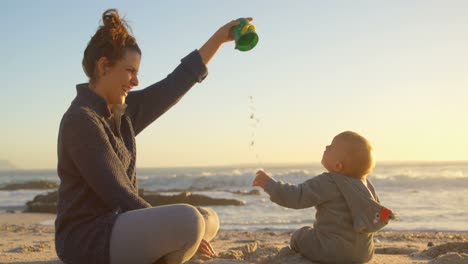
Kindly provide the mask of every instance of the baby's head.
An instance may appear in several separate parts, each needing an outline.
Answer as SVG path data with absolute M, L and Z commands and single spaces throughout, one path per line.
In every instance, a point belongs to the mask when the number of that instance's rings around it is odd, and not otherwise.
M 357 133 L 350 131 L 346 131 L 335 136 L 331 144 L 327 146 L 322 158 L 322 165 L 330 172 L 334 172 L 357 178 L 364 178 L 371 172 L 375 164 L 373 153 L 373 148 L 370 142 L 365 138 Z

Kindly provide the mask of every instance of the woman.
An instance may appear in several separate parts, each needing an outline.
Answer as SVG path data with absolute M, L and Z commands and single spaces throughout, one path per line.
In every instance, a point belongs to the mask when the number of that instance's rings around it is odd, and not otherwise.
M 218 233 L 219 221 L 215 212 L 207 208 L 197 208 L 183 204 L 153 207 L 139 196 L 135 169 L 136 153 L 135 136 L 170 108 L 197 82 L 201 82 L 208 75 L 206 66 L 222 44 L 233 40 L 230 29 L 239 22 L 232 21 L 223 26 L 200 48 L 182 59 L 180 65 L 163 80 L 139 91 L 130 92 L 132 88 L 138 85 L 138 74 L 141 52 L 134 37 L 129 34 L 126 23 L 114 8 L 103 12 L 103 23 L 89 42 L 84 53 L 83 68 L 90 82 L 77 85 L 77 95 L 61 120 L 58 142 L 58 174 L 61 180 L 57 210 L 55 243 L 58 256 L 67 264 L 82 263 L 182 263 L 190 259 L 197 251 L 214 257 L 215 253 L 209 242 Z

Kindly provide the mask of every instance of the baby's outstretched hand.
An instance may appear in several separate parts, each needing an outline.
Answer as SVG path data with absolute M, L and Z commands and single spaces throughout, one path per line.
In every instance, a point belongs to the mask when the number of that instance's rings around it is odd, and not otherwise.
M 258 170 L 256 173 L 256 177 L 253 182 L 252 185 L 253 186 L 257 186 L 263 188 L 265 188 L 266 184 L 267 184 L 269 179 L 271 179 L 271 178 L 266 172 L 262 170 Z

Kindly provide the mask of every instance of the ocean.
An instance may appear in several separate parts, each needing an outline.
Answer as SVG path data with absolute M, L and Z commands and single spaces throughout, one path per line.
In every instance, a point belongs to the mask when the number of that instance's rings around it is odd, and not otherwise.
M 450 163 L 428 163 L 379 164 L 369 177 L 375 187 L 383 205 L 393 210 L 400 220 L 390 222 L 385 230 L 414 231 L 468 231 L 468 162 Z M 245 201 L 245 206 L 213 206 L 219 215 L 222 229 L 229 230 L 259 230 L 263 229 L 290 230 L 314 223 L 315 208 L 296 210 L 281 207 L 271 202 L 266 194 L 261 190 L 261 195 L 245 195 L 235 194 L 229 191 L 252 191 L 251 184 L 257 168 L 246 166 L 230 167 L 164 168 L 144 168 L 137 170 L 140 188 L 153 191 L 165 191 L 172 195 L 174 190 L 186 190 L 196 194 L 203 194 L 211 197 L 236 199 Z M 301 166 L 264 166 L 265 170 L 276 179 L 292 183 L 300 183 L 325 171 L 320 165 L 303 165 Z M 11 171 L 0 171 L 0 188 L 8 184 L 37 180 L 59 181 L 55 170 L 13 170 Z M 0 191 L 0 211 L 24 209 L 24 204 L 38 194 L 47 193 L 47 190 L 18 190 L 14 191 Z

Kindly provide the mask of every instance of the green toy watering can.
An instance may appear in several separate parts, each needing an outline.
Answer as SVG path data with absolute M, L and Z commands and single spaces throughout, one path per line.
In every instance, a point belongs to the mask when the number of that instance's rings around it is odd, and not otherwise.
M 241 21 L 239 25 L 235 26 L 231 29 L 235 40 L 235 49 L 237 49 L 241 51 L 248 51 L 252 49 L 257 45 L 259 38 L 256 32 L 255 26 L 249 23 L 247 19 L 243 18 L 239 18 L 238 21 Z

